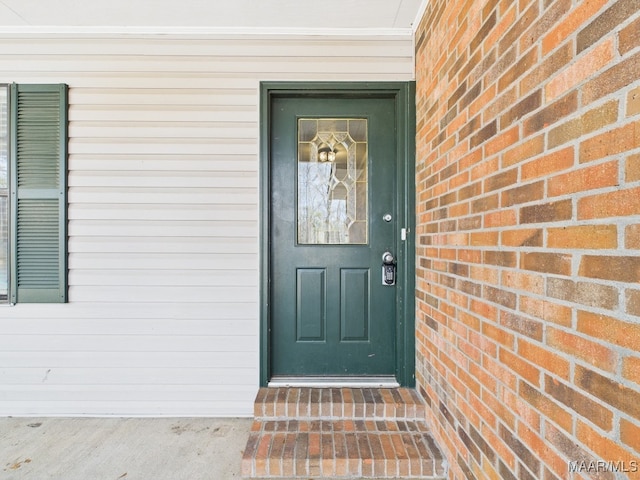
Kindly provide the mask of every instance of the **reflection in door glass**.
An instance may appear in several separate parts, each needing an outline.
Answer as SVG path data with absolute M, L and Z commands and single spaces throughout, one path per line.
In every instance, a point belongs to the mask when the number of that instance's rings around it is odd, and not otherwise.
M 333 119 L 329 118 L 315 119 L 305 118 L 298 121 L 298 193 L 297 204 L 298 244 L 367 244 L 367 200 L 367 119 Z

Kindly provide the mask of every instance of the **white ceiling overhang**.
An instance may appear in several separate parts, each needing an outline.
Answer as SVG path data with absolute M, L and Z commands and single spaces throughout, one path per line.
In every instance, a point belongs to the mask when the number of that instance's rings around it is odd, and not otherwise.
M 9 33 L 132 33 L 167 34 L 174 33 L 197 34 L 261 34 L 330 35 L 411 35 L 417 18 L 422 12 L 428 0 L 179 0 L 53 0 L 0 0 L 0 32 Z

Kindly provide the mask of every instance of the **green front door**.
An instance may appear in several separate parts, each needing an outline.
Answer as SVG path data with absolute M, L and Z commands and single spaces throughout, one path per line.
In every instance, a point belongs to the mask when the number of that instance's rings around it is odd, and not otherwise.
M 402 225 L 398 222 L 405 205 L 398 205 L 397 184 L 398 161 L 396 103 L 394 98 L 372 95 L 319 95 L 274 97 L 270 104 L 269 241 L 270 274 L 269 293 L 270 324 L 269 341 L 270 379 L 307 377 L 383 377 L 395 379 L 397 371 L 397 314 L 398 289 L 402 282 L 402 275 L 383 277 L 382 257 L 387 252 L 397 257 Z

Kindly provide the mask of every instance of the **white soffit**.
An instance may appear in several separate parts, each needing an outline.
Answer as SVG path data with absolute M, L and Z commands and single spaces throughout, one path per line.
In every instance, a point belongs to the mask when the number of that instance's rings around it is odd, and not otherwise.
M 391 35 L 411 35 L 414 21 L 422 6 L 422 0 L 179 0 L 0 0 L 0 31 L 8 33 L 57 32 L 95 33 L 155 33 L 286 34 Z

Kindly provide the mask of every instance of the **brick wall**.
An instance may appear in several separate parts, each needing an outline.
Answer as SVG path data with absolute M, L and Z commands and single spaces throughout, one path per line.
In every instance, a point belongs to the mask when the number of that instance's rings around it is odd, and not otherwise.
M 430 407 L 428 417 L 451 465 L 450 478 L 554 479 L 559 478 L 640 478 L 640 472 L 627 471 L 615 477 L 611 470 L 640 470 L 640 0 L 430 0 L 416 35 L 417 102 L 417 382 Z

